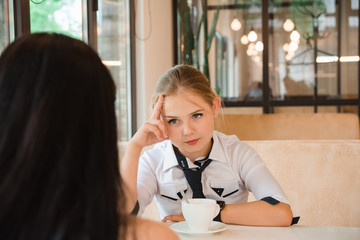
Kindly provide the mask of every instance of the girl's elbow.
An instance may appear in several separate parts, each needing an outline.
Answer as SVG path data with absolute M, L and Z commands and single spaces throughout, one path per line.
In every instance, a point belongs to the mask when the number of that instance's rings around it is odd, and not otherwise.
M 293 214 L 289 205 L 282 207 L 280 212 L 279 213 L 279 225 L 282 227 L 287 227 L 291 226 L 293 217 Z

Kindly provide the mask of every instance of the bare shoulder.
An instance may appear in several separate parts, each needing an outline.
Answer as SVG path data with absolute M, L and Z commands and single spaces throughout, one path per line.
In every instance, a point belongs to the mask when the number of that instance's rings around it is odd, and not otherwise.
M 176 234 L 172 231 L 166 223 L 157 222 L 145 219 L 139 218 L 135 218 L 133 222 L 135 223 L 133 225 L 129 227 L 128 234 L 129 237 L 126 239 L 136 239 L 157 240 L 177 240 L 179 239 Z

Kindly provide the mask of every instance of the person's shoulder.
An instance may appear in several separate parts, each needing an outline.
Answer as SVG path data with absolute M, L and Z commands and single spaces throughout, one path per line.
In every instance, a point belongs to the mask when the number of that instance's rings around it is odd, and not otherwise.
M 215 145 L 221 145 L 224 149 L 224 151 L 229 152 L 236 152 L 236 154 L 248 152 L 253 152 L 253 150 L 251 146 L 246 142 L 242 141 L 235 135 L 227 135 L 223 133 L 216 131 L 213 132 L 214 139 L 216 138 L 215 142 L 219 142 Z
M 164 140 L 164 141 L 156 143 L 156 144 L 149 146 L 144 149 L 144 152 L 145 154 L 156 155 L 160 153 L 164 153 L 171 144 L 171 141 L 169 140 Z
M 166 153 L 172 145 L 170 140 L 164 140 L 164 141 L 157 143 L 151 146 L 146 147 L 146 148 L 143 153 L 142 156 L 142 158 L 148 159 L 147 160 L 152 162 L 156 161 L 160 161 L 162 158 Z
M 177 240 L 179 239 L 177 235 L 172 231 L 166 223 L 157 222 L 150 220 L 139 218 L 135 218 L 135 223 L 134 225 L 135 231 L 128 230 L 128 234 L 135 233 L 135 236 L 130 236 L 126 239 L 137 239 L 158 240 Z
M 215 139 L 216 137 L 218 141 L 222 143 L 230 144 L 233 143 L 237 144 L 241 143 L 240 139 L 235 135 L 227 135 L 223 133 L 218 131 L 214 131 L 213 136 Z

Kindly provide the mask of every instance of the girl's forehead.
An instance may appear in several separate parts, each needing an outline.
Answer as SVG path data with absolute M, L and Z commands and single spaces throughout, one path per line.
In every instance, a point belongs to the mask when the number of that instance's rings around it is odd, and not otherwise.
M 171 95 L 166 96 L 164 99 L 163 110 L 167 112 L 174 112 L 180 109 L 181 108 L 189 108 L 193 109 L 197 108 L 200 109 L 207 110 L 211 109 L 211 106 L 207 103 L 203 97 L 198 94 L 190 92 L 178 92 L 178 93 Z

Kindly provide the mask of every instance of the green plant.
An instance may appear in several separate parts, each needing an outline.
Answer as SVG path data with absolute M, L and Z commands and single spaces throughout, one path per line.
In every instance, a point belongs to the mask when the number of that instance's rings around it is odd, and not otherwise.
M 203 8 L 201 19 L 199 25 L 196 29 L 192 29 L 191 24 L 191 18 L 190 9 L 188 5 L 187 0 L 177 0 L 177 7 L 180 18 L 181 26 L 183 37 L 183 48 L 182 63 L 192 65 L 200 70 L 198 62 L 199 60 L 197 55 L 199 44 L 199 37 L 201 29 L 207 19 L 205 17 L 206 12 Z M 209 31 L 204 27 L 204 48 L 203 71 L 204 75 L 209 78 L 209 71 L 208 56 L 212 41 L 215 34 L 216 29 L 216 25 L 218 20 L 220 10 L 219 7 L 216 11 Z M 204 6 L 204 2 L 205 1 L 201 0 L 202 6 Z

